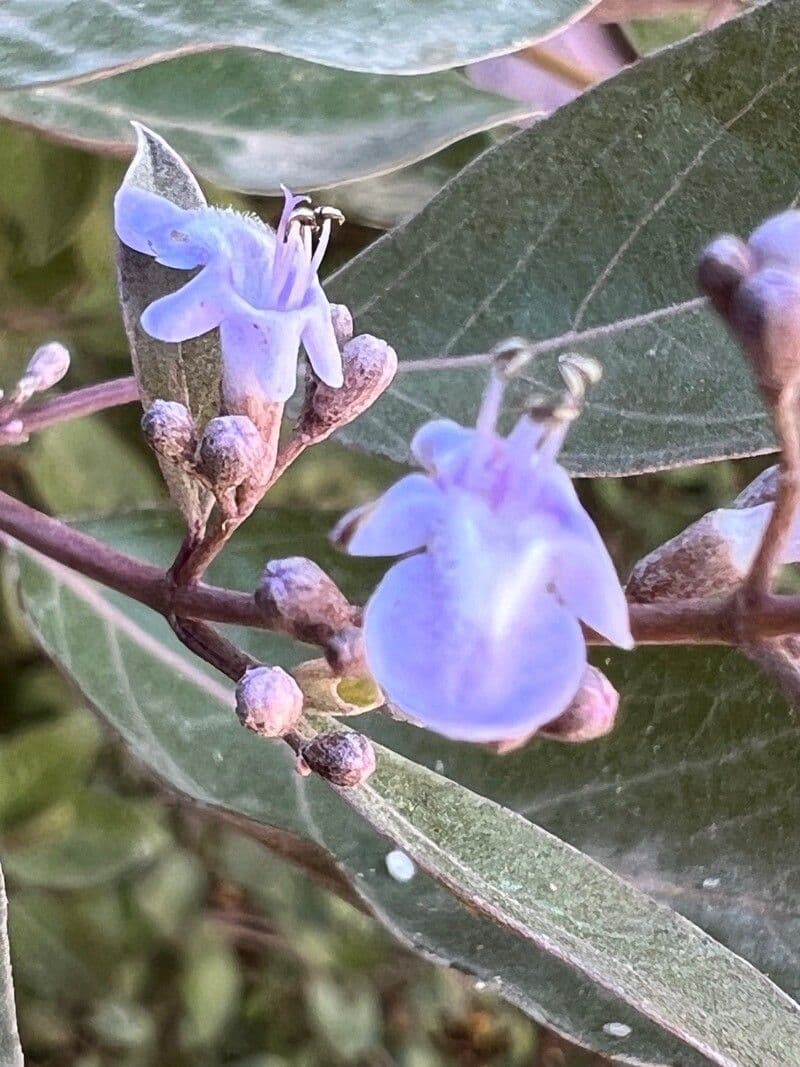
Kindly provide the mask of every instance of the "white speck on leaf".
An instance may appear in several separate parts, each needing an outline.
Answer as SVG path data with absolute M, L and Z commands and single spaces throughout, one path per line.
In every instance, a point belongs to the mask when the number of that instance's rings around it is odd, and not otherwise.
M 631 1031 L 631 1027 L 625 1024 L 617 1022 L 610 1022 L 603 1025 L 602 1029 L 607 1035 L 618 1038 L 624 1038 L 630 1035 Z
M 412 860 L 403 852 L 399 850 L 393 850 L 386 855 L 385 860 L 386 867 L 389 874 L 395 881 L 402 883 L 409 882 L 414 876 L 416 872 L 416 868 Z

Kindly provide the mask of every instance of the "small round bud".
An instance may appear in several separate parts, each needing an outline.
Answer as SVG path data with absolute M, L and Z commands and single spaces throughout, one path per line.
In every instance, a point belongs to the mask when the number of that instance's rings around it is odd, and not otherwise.
M 745 243 L 733 235 L 723 235 L 711 242 L 703 251 L 698 259 L 697 272 L 697 279 L 700 290 L 707 295 L 718 314 L 725 318 L 729 315 L 732 299 L 739 284 L 752 273 L 756 265 L 753 254 Z
M 258 470 L 264 451 L 262 438 L 253 422 L 245 415 L 228 415 L 215 418 L 208 422 L 201 438 L 197 468 L 215 492 L 221 492 L 237 487 Z
M 748 246 L 759 268 L 769 266 L 781 268 L 791 271 L 800 271 L 800 210 L 793 209 L 778 214 L 768 219 L 753 231 L 748 241 Z
M 358 609 L 353 608 L 333 581 L 316 563 L 301 556 L 267 562 L 254 598 L 267 620 L 298 639 L 317 644 L 326 644 L 333 634 L 352 624 Z
M 257 667 L 247 671 L 236 687 L 236 711 L 242 725 L 264 737 L 280 737 L 295 726 L 302 715 L 303 703 L 303 694 L 294 679 L 279 667 Z
M 348 307 L 343 304 L 330 304 L 330 310 L 331 318 L 335 336 L 338 344 L 341 350 L 353 337 L 354 327 L 352 315 Z
M 587 665 L 578 692 L 564 712 L 539 730 L 540 736 L 569 743 L 579 743 L 597 739 L 610 733 L 615 724 L 619 701 L 619 695 L 609 680 L 595 667 Z
M 173 401 L 156 400 L 144 414 L 141 421 L 142 430 L 151 448 L 160 456 L 176 464 L 183 465 L 191 462 L 195 447 L 195 424 L 192 416 L 184 405 Z
M 359 626 L 351 625 L 336 632 L 328 641 L 325 646 L 325 657 L 334 674 L 344 678 L 361 677 L 368 676 L 363 631 Z
M 67 373 L 70 366 L 70 354 L 66 347 L 57 342 L 50 342 L 40 347 L 35 351 L 26 368 L 24 375 L 19 384 L 18 389 L 25 383 L 29 395 L 47 390 L 60 382 Z
M 351 731 L 337 731 L 319 735 L 311 741 L 303 745 L 300 751 L 297 770 L 301 773 L 307 773 L 311 770 L 336 786 L 353 787 L 365 781 L 376 770 L 376 757 L 374 748 L 370 740 L 364 735 Z
M 391 383 L 397 370 L 397 357 L 393 348 L 381 339 L 365 334 L 353 338 L 345 344 L 342 352 L 343 384 L 338 390 L 325 385 L 312 376 L 308 377 L 303 409 L 296 432 L 314 441 L 322 441 L 337 429 L 351 422 L 372 405 Z

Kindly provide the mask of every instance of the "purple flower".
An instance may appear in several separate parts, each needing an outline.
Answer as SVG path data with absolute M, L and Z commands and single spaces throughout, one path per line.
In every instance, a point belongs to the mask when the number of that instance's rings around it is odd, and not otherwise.
M 597 530 L 580 503 L 568 475 L 555 459 L 566 425 L 523 416 L 506 439 L 494 432 L 496 400 L 489 391 L 475 430 L 444 420 L 431 421 L 416 433 L 411 450 L 428 472 L 406 475 L 372 506 L 354 511 L 339 524 L 352 554 L 374 556 L 414 553 L 391 567 L 366 606 L 364 629 L 368 666 L 392 703 L 421 724 L 451 738 L 482 742 L 524 736 L 557 718 L 577 693 L 586 667 L 586 647 L 579 619 L 620 647 L 632 647 L 626 600 L 611 560 Z
M 132 249 L 154 257 L 160 264 L 182 270 L 202 269 L 180 289 L 150 304 L 141 316 L 141 325 L 153 338 L 168 342 L 180 342 L 219 327 L 223 359 L 223 392 L 230 407 L 250 398 L 277 403 L 286 401 L 295 390 L 298 350 L 302 342 L 316 376 L 327 385 L 338 388 L 342 383 L 341 357 L 332 326 L 330 307 L 317 274 L 329 239 L 331 220 L 323 221 L 316 249 L 312 245 L 311 228 L 296 217 L 295 208 L 306 199 L 284 190 L 285 203 L 276 234 L 254 216 L 209 207 L 187 210 L 154 193 L 125 182 L 115 198 L 115 228 L 120 239 Z

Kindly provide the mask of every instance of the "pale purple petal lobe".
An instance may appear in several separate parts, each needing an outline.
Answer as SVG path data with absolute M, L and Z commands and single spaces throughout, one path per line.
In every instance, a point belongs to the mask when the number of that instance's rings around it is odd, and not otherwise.
M 219 326 L 227 314 L 229 291 L 229 284 L 216 272 L 207 267 L 179 290 L 155 301 L 146 308 L 141 318 L 142 327 L 153 337 L 166 342 L 178 342 L 199 336 Z
M 330 306 L 318 282 L 312 296 L 312 302 L 308 310 L 306 322 L 301 335 L 303 344 L 315 375 L 325 384 L 333 388 L 340 388 L 343 383 L 342 358 L 336 338 L 331 317 Z
M 348 543 L 348 550 L 352 555 L 371 556 L 394 556 L 417 550 L 425 546 L 431 536 L 435 524 L 441 515 L 443 504 L 441 492 L 431 480 L 422 474 L 411 474 L 400 480 L 360 516 L 354 533 Z M 347 515 L 340 526 L 347 526 Z

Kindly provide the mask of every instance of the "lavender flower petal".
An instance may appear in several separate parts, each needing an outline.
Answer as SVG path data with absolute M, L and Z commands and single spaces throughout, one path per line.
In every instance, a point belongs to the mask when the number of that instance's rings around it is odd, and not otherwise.
M 415 473 L 405 477 L 395 484 L 372 506 L 359 514 L 354 533 L 348 543 L 348 550 L 352 555 L 371 556 L 393 556 L 416 550 L 424 546 L 431 536 L 435 522 L 441 515 L 443 504 L 442 494 L 436 485 L 424 475 Z M 339 525 L 344 528 L 355 515 L 352 511 Z
M 462 455 L 464 451 L 470 447 L 474 439 L 475 430 L 466 428 L 449 419 L 439 419 L 428 422 L 418 429 L 411 442 L 410 450 L 422 467 L 435 472 L 442 462 L 457 455 Z
M 333 388 L 340 388 L 343 383 L 342 359 L 333 326 L 329 304 L 320 284 L 317 282 L 312 288 L 308 306 L 306 323 L 301 334 L 302 341 L 314 372 L 323 383 Z
M 229 281 L 222 272 L 209 267 L 203 270 L 179 290 L 155 301 L 147 307 L 141 317 L 141 323 L 146 332 L 156 339 L 168 342 L 179 342 L 202 335 L 212 329 L 217 328 L 226 316 L 233 297 Z
M 517 601 L 520 610 L 501 627 L 487 626 L 484 612 L 466 616 L 454 605 L 442 602 L 436 563 L 428 553 L 399 562 L 388 572 L 368 604 L 365 619 L 365 637 L 370 667 L 390 700 L 425 726 L 454 739 L 488 743 L 499 737 L 527 734 L 560 714 L 578 690 L 585 665 L 585 646 L 579 624 L 552 597 L 545 597 L 534 609 L 520 597 Z M 473 603 L 482 602 L 490 612 L 498 593 L 492 581 L 473 589 Z

